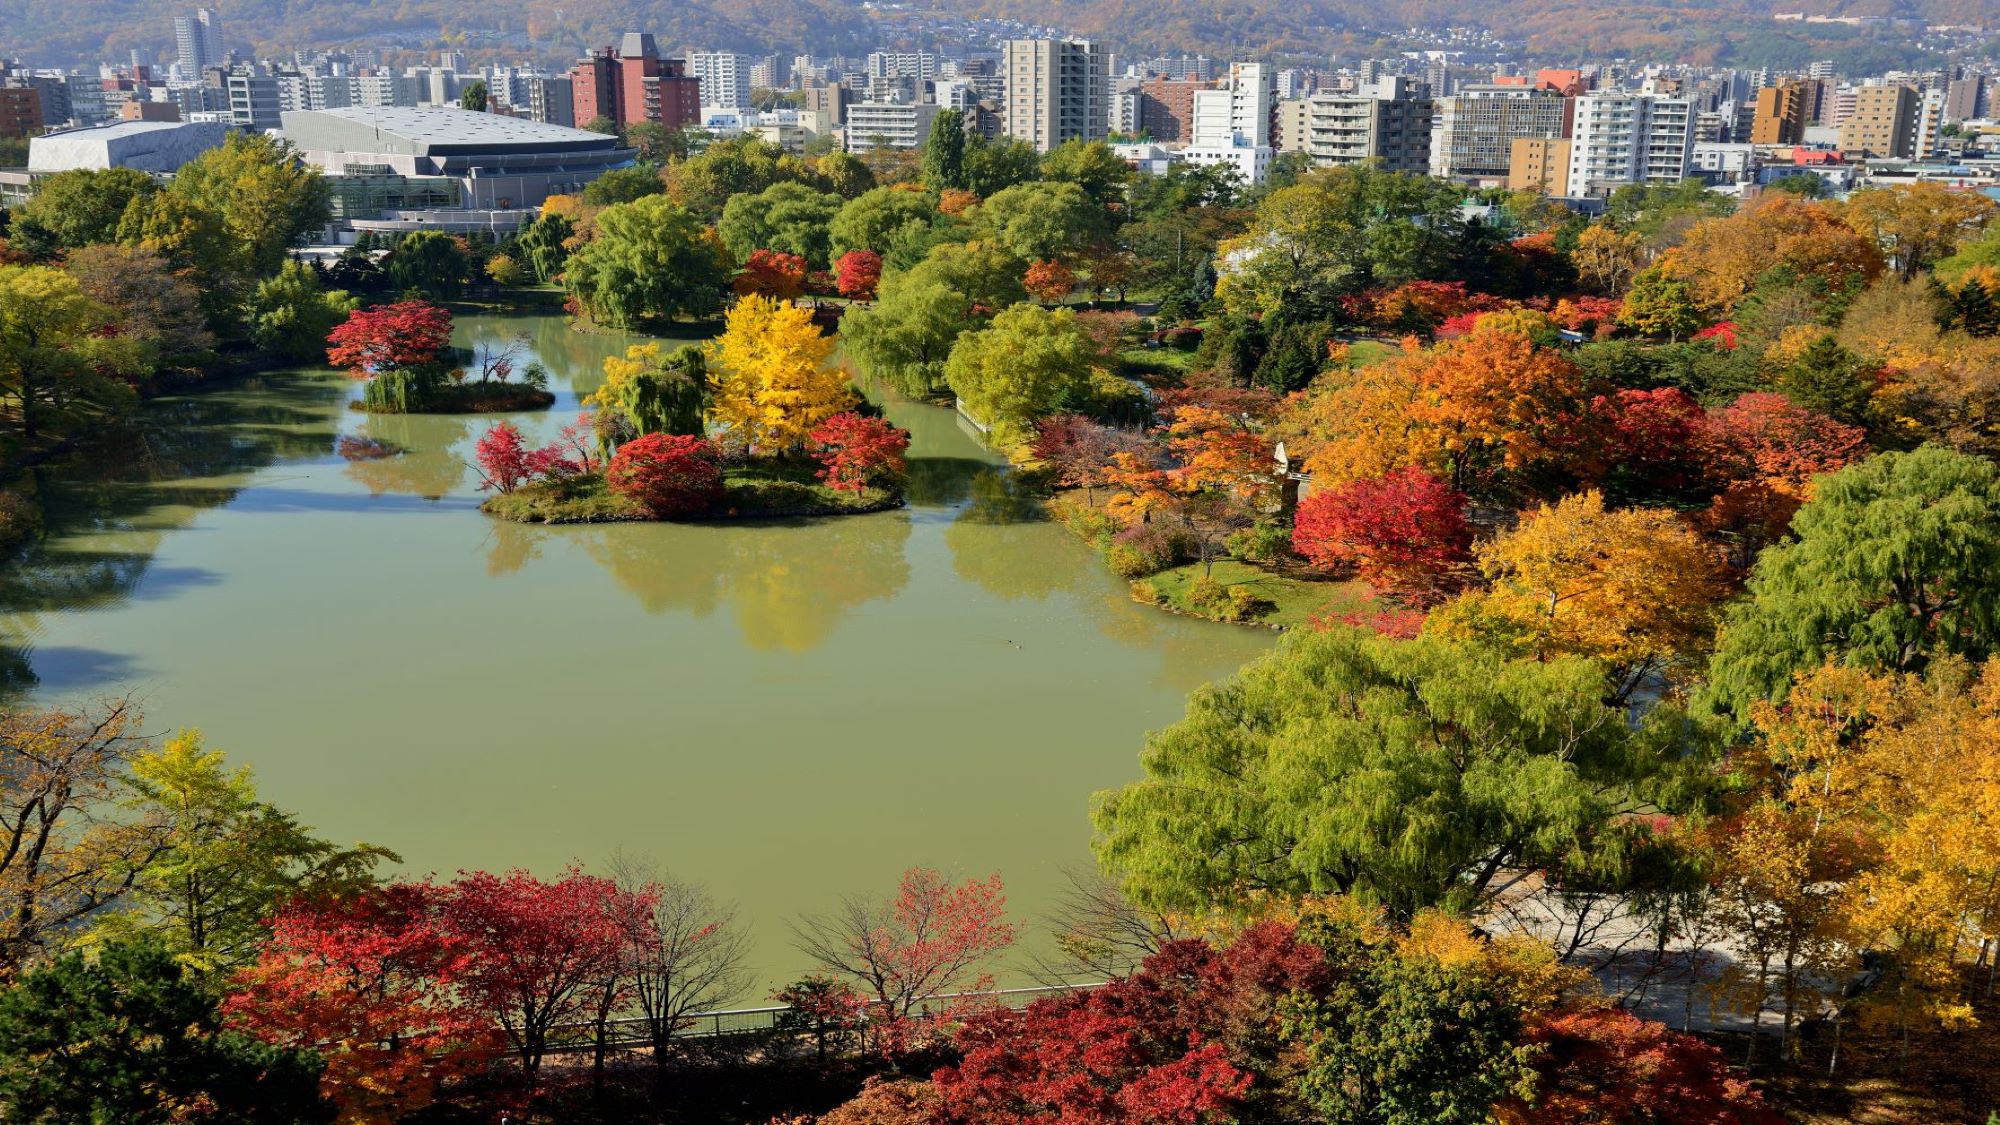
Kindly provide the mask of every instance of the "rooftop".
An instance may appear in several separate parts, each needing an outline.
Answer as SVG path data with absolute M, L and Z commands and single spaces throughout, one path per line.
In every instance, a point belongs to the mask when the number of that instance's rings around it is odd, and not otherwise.
M 151 134 L 185 130 L 192 126 L 201 127 L 208 123 L 175 121 L 141 121 L 133 120 L 63 129 L 38 134 L 39 138 L 104 142 L 134 138 Z
M 344 125 L 342 136 L 353 137 L 352 128 L 368 130 L 407 142 L 418 153 L 435 146 L 460 148 L 565 145 L 588 144 L 617 147 L 617 138 L 583 130 L 497 114 L 442 107 L 371 106 L 285 112 L 283 131 L 306 147 L 316 147 L 295 134 Z

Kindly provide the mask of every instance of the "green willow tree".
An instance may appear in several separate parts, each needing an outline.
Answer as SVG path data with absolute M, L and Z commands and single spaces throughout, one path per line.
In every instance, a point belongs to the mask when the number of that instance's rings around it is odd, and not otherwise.
M 804 258 L 810 268 L 823 269 L 829 265 L 829 226 L 844 205 L 840 196 L 796 183 L 777 183 L 757 194 L 733 196 L 725 206 L 716 230 L 734 260 L 745 262 L 756 249 L 774 250 Z
M 519 236 L 517 244 L 529 270 L 538 281 L 545 284 L 555 281 L 561 273 L 569 255 L 568 241 L 575 232 L 575 226 L 568 217 L 559 213 L 544 213 L 528 224 Z
M 870 190 L 845 203 L 828 226 L 829 254 L 835 259 L 855 249 L 878 253 L 891 268 L 907 268 L 921 261 L 932 245 L 939 229 L 949 229 L 949 223 L 938 213 L 936 198 L 931 194 L 881 187 Z
M 597 216 L 595 237 L 571 256 L 563 272 L 571 293 L 592 318 L 609 325 L 630 328 L 661 324 L 680 316 L 702 317 L 712 314 L 720 307 L 728 274 L 727 253 L 694 215 L 665 195 L 654 195 L 609 207 Z
M 1569 880 L 1617 885 L 1643 835 L 1622 815 L 1677 795 L 1673 784 L 1690 761 L 1664 708 L 1641 729 L 1603 701 L 1604 669 L 1584 659 L 1512 660 L 1475 646 L 1427 636 L 1400 642 L 1358 628 L 1292 633 L 1278 649 L 1190 697 L 1186 719 L 1151 736 L 1142 758 L 1145 779 L 1099 796 L 1094 814 L 1100 859 L 1142 906 L 1195 910 L 1260 894 L 1351 893 L 1380 903 L 1401 919 L 1428 905 L 1467 910 L 1485 898 L 1503 869 L 1541 866 Z
M 996 248 L 947 244 L 938 246 L 916 267 L 888 275 L 874 304 L 850 307 L 840 322 L 844 345 L 866 372 L 885 381 L 907 396 L 920 398 L 939 394 L 946 386 L 946 365 L 960 336 L 982 325 L 980 310 L 1007 308 L 1027 298 L 1020 280 L 1024 267 L 1020 260 Z
M 387 259 L 387 273 L 395 289 L 402 294 L 416 293 L 433 301 L 455 300 L 462 292 L 472 267 L 470 258 L 453 236 L 439 230 L 419 230 L 403 236 Z
M 1083 397 L 1089 385 L 1094 347 L 1070 309 L 1046 309 L 1031 303 L 1019 303 L 997 314 L 987 327 L 966 333 L 954 345 L 945 367 L 946 382 L 971 415 L 992 426 L 995 434 L 1006 441 L 1025 438 L 1034 419 L 1055 412 L 1063 403 Z
M 258 284 L 244 307 L 252 341 L 258 346 L 298 362 L 324 362 L 326 335 L 359 305 L 357 300 L 344 290 L 325 288 L 313 268 L 301 262 L 287 261 L 277 275 Z
M 1797 539 L 1765 549 L 1748 580 L 1747 597 L 1734 606 L 1724 621 L 1702 698 L 1706 704 L 1744 719 L 1757 699 L 1783 699 L 1796 675 L 1832 660 L 1858 667 L 1919 672 L 1935 657 L 1950 654 L 1980 660 L 1994 654 L 2000 633 L 2000 472 L 1989 460 L 1927 444 L 1910 453 L 1885 453 L 1816 480 L 1813 500 L 1800 509 L 1791 526 Z

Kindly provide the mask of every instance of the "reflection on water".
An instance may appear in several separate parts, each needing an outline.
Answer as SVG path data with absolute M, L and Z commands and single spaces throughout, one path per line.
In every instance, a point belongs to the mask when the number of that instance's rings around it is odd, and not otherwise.
M 943 409 L 892 403 L 889 416 L 912 432 L 909 508 L 824 521 L 527 527 L 486 519 L 467 459 L 494 418 L 366 416 L 344 409 L 354 387 L 336 373 L 284 374 L 151 405 L 144 440 L 112 464 L 43 469 L 32 483 L 48 512 L 49 534 L 0 575 L 0 675 L 48 700 L 128 690 L 141 696 L 155 730 L 197 724 L 235 759 L 254 766 L 267 793 L 334 838 L 392 845 L 418 870 L 597 863 L 617 848 L 648 853 L 740 904 L 758 936 L 757 966 L 771 980 L 799 967 L 782 941 L 786 918 L 890 885 L 909 863 L 1004 874 L 1016 914 L 1030 918 L 1060 890 L 1060 870 L 1086 857 L 1088 794 L 1132 777 L 1145 731 L 1174 720 L 1187 690 L 1226 673 L 1270 643 L 1268 635 L 1175 618 L 1141 606 Z M 461 317 L 459 343 L 504 342 L 525 331 L 559 394 L 556 411 L 511 419 L 534 441 L 550 440 L 630 337 L 566 332 L 559 316 Z M 334 452 L 341 437 L 376 440 L 402 452 L 351 462 Z

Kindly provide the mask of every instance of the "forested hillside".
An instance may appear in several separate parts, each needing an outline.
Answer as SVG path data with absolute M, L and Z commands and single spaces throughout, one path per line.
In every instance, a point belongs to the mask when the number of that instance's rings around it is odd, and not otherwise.
M 635 26 L 653 31 L 666 44 L 830 55 L 888 44 L 933 42 L 939 22 L 925 15 L 1014 19 L 1106 38 L 1121 50 L 1204 51 L 1216 55 L 1353 57 L 1394 47 L 1390 38 L 1408 28 L 1482 25 L 1546 61 L 1613 55 L 1686 61 L 1784 65 L 1830 56 L 1857 70 L 1900 65 L 1912 56 L 1909 33 L 1772 23 L 1770 11 L 1807 9 L 1844 14 L 1908 16 L 1950 22 L 1991 20 L 1992 5 L 1981 0 L 1655 0 L 1609 5 L 1587 0 L 1499 0 L 1472 8 L 1445 0 L 1254 0 L 1217 4 L 1196 0 L 935 0 L 929 11 L 865 9 L 860 0 L 532 0 L 514 6 L 465 0 L 218 0 L 232 42 L 266 48 L 359 43 L 425 48 L 456 46 L 506 57 L 567 58 Z M 0 21 L 0 54 L 48 64 L 123 57 L 128 50 L 156 51 L 171 44 L 171 18 L 188 5 L 171 0 L 24 0 L 19 13 Z

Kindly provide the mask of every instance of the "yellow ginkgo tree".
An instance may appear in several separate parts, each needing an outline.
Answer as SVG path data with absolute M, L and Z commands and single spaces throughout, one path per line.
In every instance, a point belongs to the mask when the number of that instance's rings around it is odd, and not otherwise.
M 760 454 L 778 454 L 804 445 L 811 431 L 827 418 L 851 408 L 857 399 L 842 371 L 827 364 L 835 342 L 820 332 L 806 308 L 761 295 L 747 295 L 738 300 L 728 313 L 724 333 L 709 346 L 710 415 L 729 438 Z

